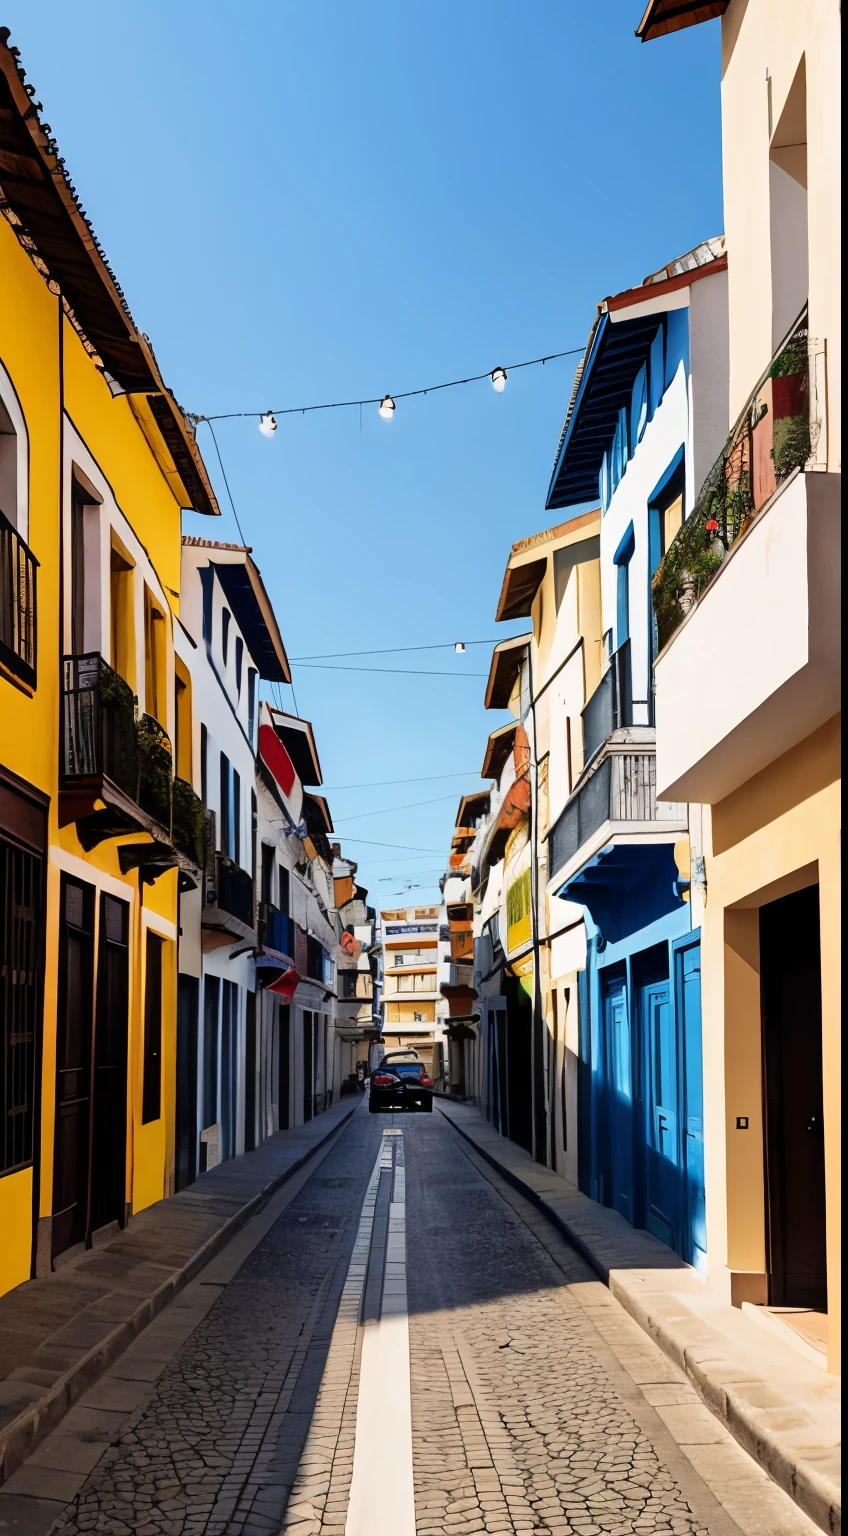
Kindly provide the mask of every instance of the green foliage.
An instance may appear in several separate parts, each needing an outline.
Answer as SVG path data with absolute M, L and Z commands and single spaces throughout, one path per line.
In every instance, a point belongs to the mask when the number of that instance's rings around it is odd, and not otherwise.
M 768 372 L 768 377 L 777 378 L 805 374 L 808 370 L 808 334 L 806 329 L 801 329 L 792 336 L 784 349 L 773 361 Z
M 139 805 L 166 830 L 170 830 L 171 810 L 172 757 L 170 740 L 161 725 L 152 716 L 145 714 L 140 717 L 137 728 L 137 739 L 139 778 Z
M 172 835 L 174 846 L 199 866 L 204 865 L 204 810 L 202 802 L 190 785 L 180 778 L 174 778 L 172 788 Z
M 782 481 L 796 468 L 802 467 L 807 461 L 811 452 L 810 424 L 807 416 L 795 416 L 781 419 L 774 424 L 772 453 L 777 481 Z
M 531 899 L 531 874 L 528 868 L 512 882 L 507 891 L 507 923 L 510 928 L 519 922 L 530 913 Z

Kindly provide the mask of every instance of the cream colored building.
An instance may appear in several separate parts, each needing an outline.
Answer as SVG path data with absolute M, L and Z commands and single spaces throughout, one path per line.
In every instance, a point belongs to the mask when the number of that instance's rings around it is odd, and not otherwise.
M 445 1054 L 444 1031 L 437 1019 L 445 1010 L 438 982 L 438 951 L 439 907 L 427 906 L 380 911 L 378 937 L 382 952 L 381 1027 L 385 1051 L 404 1048 L 416 1048 L 434 1079 L 442 1075 L 441 1063 Z
M 839 185 L 840 10 L 837 0 L 739 0 L 704 7 L 653 0 L 638 30 L 646 40 L 722 13 L 722 103 L 725 225 L 729 262 L 730 399 L 728 444 L 655 579 L 655 606 L 661 630 L 657 668 L 657 793 L 665 798 L 702 804 L 705 898 L 702 927 L 706 1199 L 710 1276 L 739 1306 L 771 1308 L 771 1326 L 791 1328 L 832 1372 L 840 1370 L 840 660 L 840 282 Z

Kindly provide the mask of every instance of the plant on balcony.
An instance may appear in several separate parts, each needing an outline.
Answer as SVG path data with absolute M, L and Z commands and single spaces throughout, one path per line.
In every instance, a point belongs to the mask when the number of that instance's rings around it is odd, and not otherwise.
M 666 552 L 652 581 L 652 596 L 659 650 L 667 643 L 719 569 L 727 553 L 745 531 L 774 486 L 807 462 L 812 448 L 808 398 L 809 342 L 806 317 L 803 313 L 790 337 L 757 383 L 700 490 L 695 506 Z M 770 454 L 774 465 L 774 480 L 764 476 L 754 443 L 765 428 L 771 432 Z
M 145 714 L 140 717 L 137 727 L 138 769 L 139 781 L 138 804 L 165 829 L 170 829 L 171 814 L 172 758 L 170 739 L 155 717 Z
M 175 847 L 200 868 L 204 863 L 204 808 L 199 797 L 187 782 L 179 778 L 174 778 L 172 788 L 172 837 Z

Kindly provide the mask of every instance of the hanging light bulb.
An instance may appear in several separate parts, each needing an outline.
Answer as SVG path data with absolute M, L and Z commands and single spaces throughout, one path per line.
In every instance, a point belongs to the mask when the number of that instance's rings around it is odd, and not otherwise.
M 454 647 L 455 653 L 459 654 L 463 654 L 466 650 L 466 646 L 464 642 L 460 641 L 454 643 Z
M 260 432 L 267 438 L 272 438 L 277 429 L 278 424 L 273 414 L 270 411 L 260 416 L 259 427 Z
M 394 401 L 391 396 L 387 394 L 382 400 L 379 406 L 379 413 L 382 418 L 387 420 L 391 420 L 396 409 Z
M 497 367 L 492 371 L 491 378 L 493 387 L 497 393 L 503 393 L 507 379 L 507 371 L 502 367 Z

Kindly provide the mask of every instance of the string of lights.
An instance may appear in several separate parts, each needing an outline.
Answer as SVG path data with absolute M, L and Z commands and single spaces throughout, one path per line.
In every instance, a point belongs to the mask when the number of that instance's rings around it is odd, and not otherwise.
M 209 414 L 187 413 L 189 420 L 195 425 L 205 421 L 210 427 L 213 421 L 240 419 L 258 419 L 260 432 L 267 438 L 272 438 L 278 427 L 278 418 L 290 415 L 304 415 L 312 412 L 353 408 L 376 404 L 380 417 L 390 421 L 395 414 L 397 401 L 419 397 L 445 390 L 468 385 L 488 379 L 497 393 L 503 393 L 509 373 L 530 367 L 543 366 L 548 362 L 584 353 L 585 343 L 581 346 L 512 364 L 507 367 L 499 366 L 474 375 L 383 396 L 327 402 L 262 411 L 255 410 L 226 412 Z
M 480 678 L 485 679 L 489 674 L 462 672 L 452 672 L 440 670 L 346 666 L 329 663 L 291 663 L 305 670 L 337 670 L 335 671 L 378 673 L 390 675 L 412 675 L 448 677 L 455 679 Z

